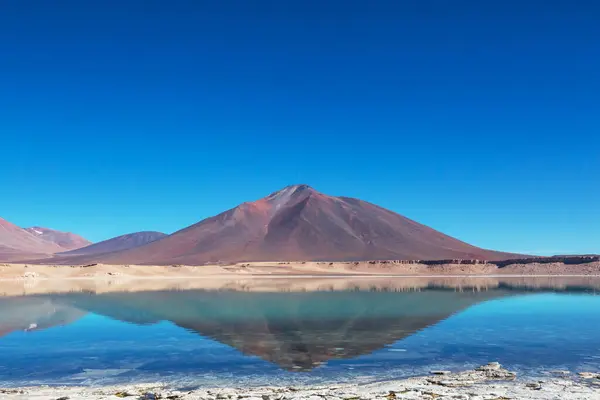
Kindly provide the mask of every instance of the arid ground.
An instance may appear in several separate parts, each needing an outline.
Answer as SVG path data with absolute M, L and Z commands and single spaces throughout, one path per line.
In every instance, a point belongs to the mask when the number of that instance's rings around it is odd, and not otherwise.
M 562 277 L 570 277 L 570 284 L 588 284 L 600 275 L 600 262 L 571 265 L 561 263 L 541 264 L 537 263 L 515 264 L 501 268 L 493 264 L 445 264 L 435 265 L 413 264 L 398 264 L 390 262 L 264 262 L 226 265 L 188 266 L 151 266 L 98 264 L 85 266 L 68 266 L 13 264 L 0 264 L 0 295 L 13 295 L 43 293 L 59 291 L 90 291 L 94 292 L 159 290 L 168 289 L 245 290 L 267 291 L 290 290 L 302 291 L 378 287 L 385 287 L 391 290 L 409 290 L 433 284 L 444 286 L 478 288 L 495 287 L 509 277 L 513 282 L 521 277 L 528 280 L 533 276 L 540 285 L 556 288 L 561 288 Z M 477 284 L 473 285 L 472 277 L 477 277 Z M 391 281 L 390 277 L 404 277 Z

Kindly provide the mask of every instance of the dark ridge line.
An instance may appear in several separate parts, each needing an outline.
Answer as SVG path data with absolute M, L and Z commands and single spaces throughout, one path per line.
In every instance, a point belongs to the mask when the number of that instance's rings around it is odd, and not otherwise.
M 562 256 L 540 257 L 535 257 L 494 261 L 490 261 L 475 259 L 454 259 L 432 260 L 375 260 L 365 261 L 371 264 L 412 264 L 435 265 L 457 264 L 472 265 L 496 265 L 500 268 L 515 264 L 531 264 L 536 263 L 540 264 L 561 263 L 568 265 L 575 265 L 591 263 L 600 261 L 600 255 L 589 256 Z M 348 262 L 346 263 L 358 265 L 360 261 Z

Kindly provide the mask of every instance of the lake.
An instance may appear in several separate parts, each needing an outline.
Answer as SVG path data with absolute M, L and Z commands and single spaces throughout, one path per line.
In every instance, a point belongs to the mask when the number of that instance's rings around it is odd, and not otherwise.
M 294 384 L 379 380 L 425 374 L 438 369 L 461 370 L 496 360 L 522 375 L 538 376 L 553 370 L 598 371 L 600 364 L 600 278 L 473 278 L 419 279 L 415 278 L 360 279 L 267 279 L 198 284 L 196 289 L 182 289 L 180 285 L 164 283 L 164 287 L 147 290 L 148 283 L 120 282 L 104 285 L 101 293 L 86 286 L 65 290 L 63 281 L 56 293 L 46 281 L 42 290 L 23 289 L 24 295 L 16 295 L 14 288 L 0 291 L 8 294 L 0 298 L 0 386 L 18 386 L 38 384 L 69 385 L 98 385 L 131 382 L 168 382 L 180 387 Z

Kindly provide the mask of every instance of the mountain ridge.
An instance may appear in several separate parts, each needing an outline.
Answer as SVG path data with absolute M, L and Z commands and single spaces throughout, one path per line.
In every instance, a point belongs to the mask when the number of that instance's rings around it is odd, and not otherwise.
M 224 263 L 284 261 L 355 261 L 378 260 L 438 260 L 459 259 L 497 261 L 524 257 L 523 255 L 483 249 L 454 238 L 380 206 L 355 198 L 323 194 L 304 183 L 285 187 L 257 200 L 243 203 L 168 235 L 158 232 L 146 231 L 123 235 L 74 250 L 67 251 L 51 249 L 45 252 L 55 256 L 20 258 L 33 263 L 72 264 L 103 263 L 112 264 L 168 265 L 176 264 L 197 265 Z

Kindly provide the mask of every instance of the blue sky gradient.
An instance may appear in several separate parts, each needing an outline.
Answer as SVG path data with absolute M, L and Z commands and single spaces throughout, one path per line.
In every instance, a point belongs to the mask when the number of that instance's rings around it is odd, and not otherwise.
M 245 201 L 255 200 L 289 184 L 306 183 L 325 193 L 358 197 L 390 209 L 476 245 L 501 250 L 542 254 L 600 252 L 600 45 L 600 4 L 592 1 L 451 1 L 441 0 L 389 1 L 221 1 L 63 0 L 55 1 L 4 1 L 0 15 L 0 216 L 22 226 L 38 225 L 75 232 L 95 241 L 138 230 L 174 231 Z

